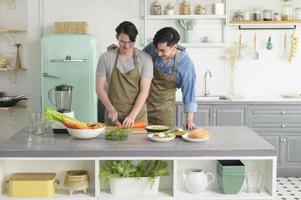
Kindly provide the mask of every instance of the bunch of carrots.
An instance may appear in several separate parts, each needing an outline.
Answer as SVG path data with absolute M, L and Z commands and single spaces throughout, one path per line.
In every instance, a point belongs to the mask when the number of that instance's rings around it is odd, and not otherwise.
M 47 120 L 54 120 L 63 123 L 66 127 L 74 129 L 94 129 L 101 128 L 105 126 L 104 124 L 93 124 L 81 121 L 63 114 L 51 108 L 46 108 L 45 112 L 45 116 Z M 146 123 L 143 121 L 136 121 L 131 128 L 144 128 L 146 127 Z M 120 126 L 116 126 L 119 128 L 124 128 L 121 124 Z

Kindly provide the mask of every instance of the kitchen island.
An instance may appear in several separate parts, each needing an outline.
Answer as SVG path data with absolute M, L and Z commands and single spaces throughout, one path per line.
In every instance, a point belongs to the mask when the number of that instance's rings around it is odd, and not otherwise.
M 103 135 L 97 138 L 89 140 L 79 140 L 67 135 L 56 134 L 52 137 L 45 137 L 37 136 L 30 138 L 25 128 L 0 147 L 0 156 L 1 160 L 0 177 L 3 183 L 9 175 L 15 172 L 42 171 L 55 172 L 59 180 L 63 183 L 64 174 L 67 170 L 74 169 L 83 169 L 89 172 L 91 180 L 89 194 L 76 193 L 71 197 L 63 188 L 63 184 L 59 185 L 57 194 L 53 198 L 66 199 L 167 199 L 180 199 L 178 200 L 200 199 L 271 199 L 275 196 L 276 176 L 276 152 L 273 146 L 272 146 L 261 137 L 247 127 L 205 127 L 211 133 L 211 137 L 208 141 L 199 143 L 191 143 L 179 138 L 167 143 L 153 142 L 149 140 L 145 134 L 130 134 L 128 141 L 109 141 L 105 140 Z M 159 194 L 155 196 L 136 197 L 130 196 L 117 196 L 111 195 L 98 177 L 100 163 L 106 160 L 145 160 L 148 159 L 157 159 L 169 161 L 170 175 L 166 177 L 161 177 Z M 260 193 L 246 193 L 243 188 L 239 194 L 231 195 L 226 195 L 222 193 L 216 180 L 210 185 L 207 191 L 197 194 L 191 194 L 185 189 L 181 174 L 188 169 L 202 169 L 207 172 L 212 172 L 216 177 L 216 160 L 239 159 L 245 164 L 245 168 L 247 172 L 259 172 L 264 174 L 264 190 Z M 10 198 L 3 192 L 3 198 Z

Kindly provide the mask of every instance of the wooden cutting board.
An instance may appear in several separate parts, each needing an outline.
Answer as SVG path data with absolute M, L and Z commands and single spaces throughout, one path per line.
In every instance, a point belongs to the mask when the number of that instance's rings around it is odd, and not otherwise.
M 131 129 L 131 133 L 136 134 L 143 133 L 141 134 L 146 134 L 147 132 L 148 131 L 144 128 L 131 128 L 130 131 Z M 107 130 L 108 129 L 116 128 L 114 126 L 107 126 Z

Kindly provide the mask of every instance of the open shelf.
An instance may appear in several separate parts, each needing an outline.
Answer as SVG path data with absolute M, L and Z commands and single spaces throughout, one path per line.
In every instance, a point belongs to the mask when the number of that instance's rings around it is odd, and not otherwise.
M 178 43 L 182 46 L 187 47 L 221 47 L 225 46 L 225 43 L 217 43 L 210 42 L 206 43 Z
M 207 190 L 204 192 L 197 194 L 193 194 L 186 191 L 188 190 L 183 189 L 177 191 L 177 198 L 182 199 L 189 200 L 187 199 L 194 200 L 203 200 L 211 199 L 209 200 L 219 199 L 219 200 L 223 199 L 228 200 L 228 199 L 235 200 L 243 200 L 247 198 L 248 199 L 260 200 L 264 200 L 273 199 L 271 195 L 265 191 L 264 191 L 260 193 L 252 193 L 240 192 L 237 194 L 225 194 L 220 190 L 222 189 L 215 189 Z
M 19 33 L 26 32 L 26 30 L 18 29 L 12 29 L 0 28 L 0 33 Z
M 145 200 L 162 199 L 166 200 L 169 199 L 174 199 L 174 197 L 172 195 L 172 190 L 170 189 L 160 189 L 158 195 L 152 195 L 146 196 L 139 195 L 141 196 L 133 195 L 124 196 L 114 195 L 110 194 L 109 190 L 108 189 L 106 190 L 101 190 L 100 197 L 100 199 L 105 200 L 121 199 L 124 200 L 138 200 L 142 199 Z
M 86 194 L 81 191 L 76 191 L 72 194 L 74 195 L 69 195 L 69 191 L 65 189 L 57 189 L 52 197 L 49 198 L 53 199 L 57 199 L 62 200 L 66 199 L 79 200 L 94 200 L 99 199 L 94 196 L 94 190 L 88 190 Z M 8 192 L 9 191 L 5 191 L 4 193 L 0 198 L 1 199 L 5 200 L 6 199 L 12 199 L 12 197 L 9 197 Z M 19 198 L 17 199 L 28 200 L 33 200 L 31 199 L 40 200 L 50 199 L 48 198 Z
M 21 109 L 23 109 L 27 107 L 24 105 L 14 105 L 16 106 L 8 107 L 0 107 L 0 110 L 7 111 Z
M 301 20 L 296 20 L 294 21 L 230 21 L 229 25 L 266 25 L 264 26 L 269 25 L 277 25 L 281 26 L 284 25 L 282 26 L 293 25 L 301 25 Z
M 21 71 L 25 71 L 28 69 L 24 68 L 16 69 L 15 68 L 11 69 L 6 67 L 4 68 L 0 68 L 0 72 L 8 72 Z
M 226 19 L 226 15 L 146 15 L 145 18 L 146 19 L 160 20 L 165 19 L 169 20 L 182 19 Z

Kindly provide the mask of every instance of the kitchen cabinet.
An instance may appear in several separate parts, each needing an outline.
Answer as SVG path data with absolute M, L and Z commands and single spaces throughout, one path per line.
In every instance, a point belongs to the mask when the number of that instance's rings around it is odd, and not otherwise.
M 227 17 L 226 14 L 218 15 L 211 14 L 212 12 L 208 5 L 207 9 L 206 14 L 203 15 L 195 14 L 195 7 L 198 4 L 192 5 L 191 3 L 190 15 L 183 15 L 179 14 L 179 7 L 182 1 L 172 0 L 170 3 L 174 6 L 174 10 L 173 15 L 169 15 L 165 14 L 165 9 L 168 2 L 159 1 L 161 8 L 161 15 L 151 15 L 151 7 L 155 0 L 144 0 L 144 46 L 148 44 L 152 39 L 155 34 L 155 32 L 169 24 L 169 26 L 174 27 L 178 30 L 181 36 L 180 44 L 186 47 L 224 47 L 226 42 L 226 21 Z M 183 41 L 184 36 L 184 32 L 182 28 L 178 29 L 179 26 L 177 20 L 190 20 L 192 19 L 197 21 L 192 31 L 192 41 L 188 42 Z M 212 0 L 206 3 L 210 4 L 214 4 L 216 2 Z M 209 32 L 206 30 L 216 30 L 213 32 Z M 224 8 L 227 3 L 224 2 Z
M 194 121 L 197 126 L 244 126 L 245 124 L 245 107 L 240 105 L 210 105 L 198 104 L 198 109 L 194 117 Z M 185 118 L 185 114 L 183 110 L 183 106 L 182 105 L 178 105 L 177 110 L 177 126 L 179 126 L 184 122 Z
M 288 176 L 292 174 L 301 172 L 301 157 L 299 153 L 301 150 L 301 104 L 289 105 L 256 105 L 248 107 L 248 116 L 247 125 L 270 142 L 277 150 L 278 166 L 278 170 L 279 176 Z

